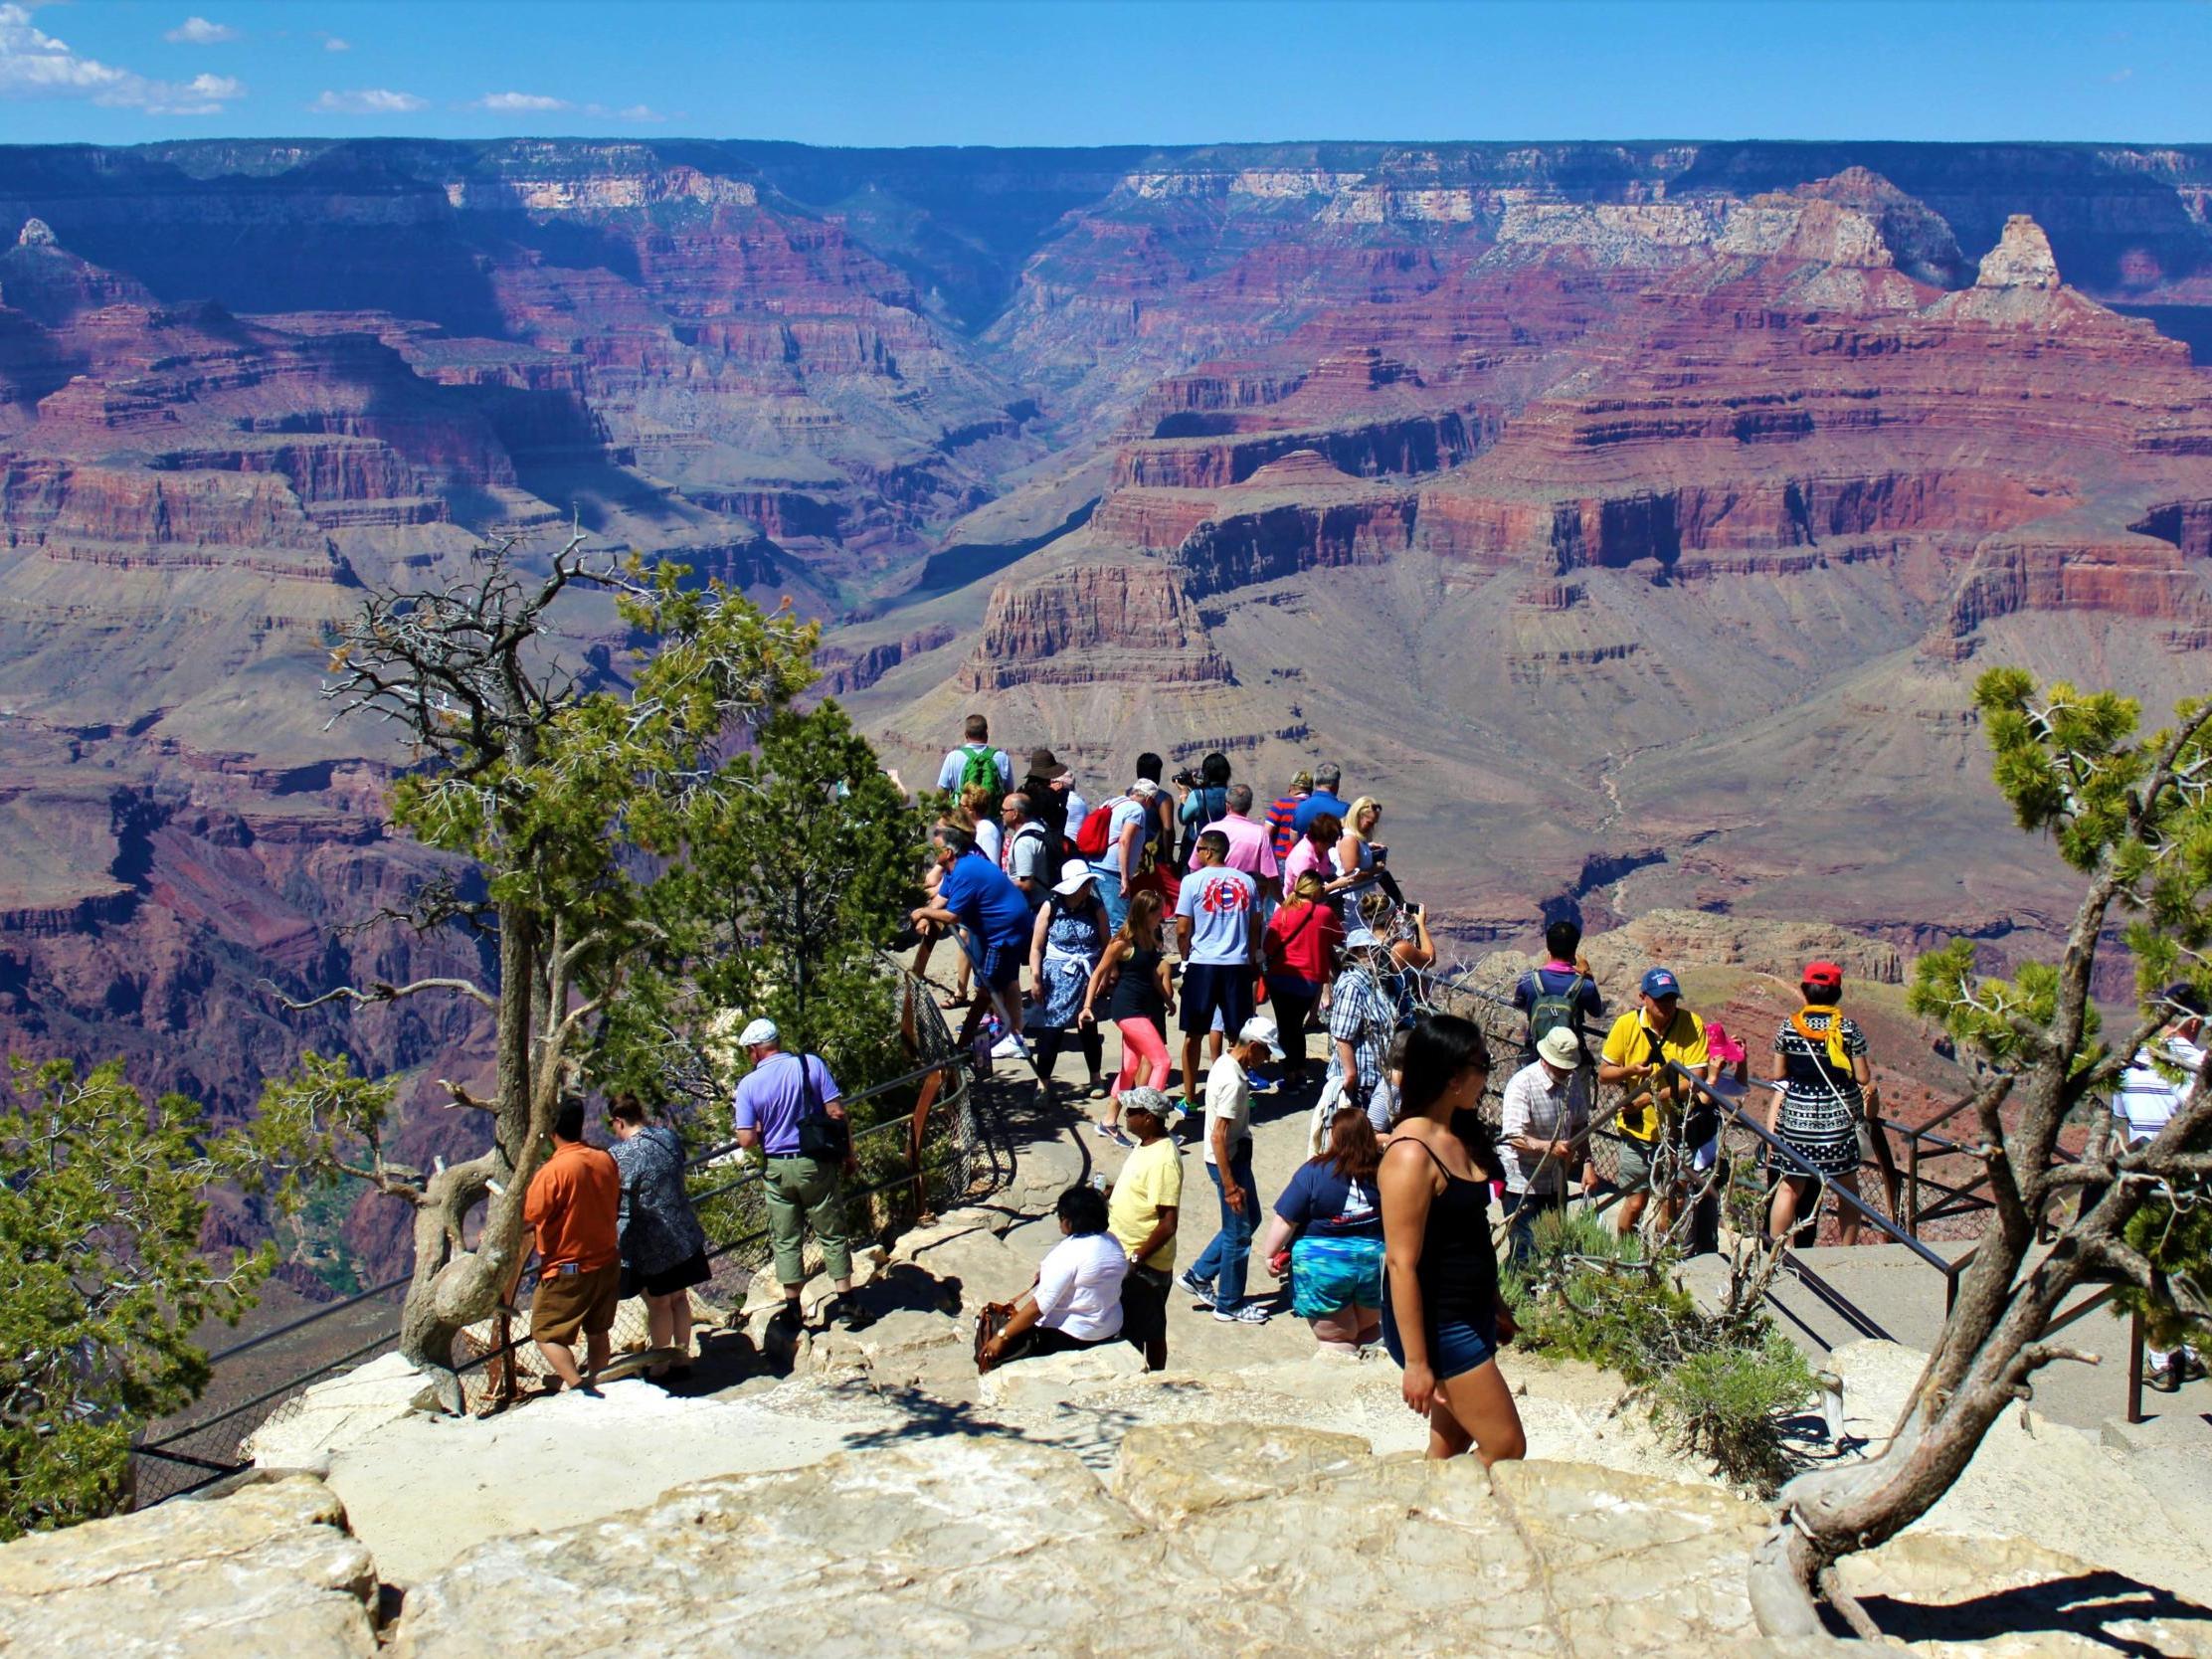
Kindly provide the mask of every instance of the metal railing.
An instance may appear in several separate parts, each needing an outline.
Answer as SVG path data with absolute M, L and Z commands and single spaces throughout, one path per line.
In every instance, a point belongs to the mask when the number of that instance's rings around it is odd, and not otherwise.
M 929 1093 L 928 1112 L 899 1113 L 852 1133 L 854 1158 L 871 1179 L 842 1193 L 848 1204 L 869 1203 L 904 1190 L 907 1206 L 919 1213 L 933 1194 L 957 1200 L 979 1196 L 1004 1181 L 1003 1158 L 1012 1156 L 963 1073 L 964 1055 L 955 1050 L 932 996 L 909 980 L 914 1038 L 928 1063 L 839 1097 L 847 1109 L 941 1076 L 948 1085 Z M 305 1388 L 392 1347 L 400 1333 L 396 1308 L 363 1341 L 258 1387 L 249 1375 L 246 1396 L 183 1425 L 166 1427 L 133 1448 L 134 1507 L 145 1507 L 206 1488 L 250 1466 L 242 1450 L 245 1439 Z M 746 1159 L 733 1139 L 690 1156 L 684 1168 L 695 1176 L 738 1158 L 746 1164 L 733 1177 L 689 1196 L 708 1214 L 730 1216 L 738 1229 L 708 1243 L 707 1258 L 720 1271 L 736 1268 L 744 1254 L 768 1239 L 766 1223 L 755 1224 L 765 1162 Z M 214 1352 L 208 1360 L 218 1380 L 278 1345 L 400 1294 L 414 1281 L 410 1271 Z M 503 1382 L 510 1396 L 529 1348 L 495 1313 L 489 1341 L 452 1369 L 463 1391 L 479 1399 Z M 507 1362 L 503 1380 L 469 1386 L 499 1361 Z M 535 1278 L 525 1274 L 512 1294 L 519 1300 Z M 890 1138 L 903 1130 L 908 1138 L 902 1155 Z

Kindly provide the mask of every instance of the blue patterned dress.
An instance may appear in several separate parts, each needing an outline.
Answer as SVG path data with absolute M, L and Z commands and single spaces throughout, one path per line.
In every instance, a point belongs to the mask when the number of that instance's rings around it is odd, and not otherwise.
M 1097 917 L 1096 900 L 1087 900 L 1079 910 L 1063 908 L 1054 894 L 1042 963 L 1041 1004 L 1028 1022 L 1043 1028 L 1068 1030 L 1075 1026 L 1089 981 L 1103 950 L 1104 940 Z

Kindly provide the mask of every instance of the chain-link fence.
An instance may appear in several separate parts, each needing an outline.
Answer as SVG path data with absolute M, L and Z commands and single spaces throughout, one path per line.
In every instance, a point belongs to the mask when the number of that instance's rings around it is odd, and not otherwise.
M 978 1092 L 929 988 L 895 965 L 903 1041 L 917 1062 L 908 1072 L 841 1097 L 853 1124 L 855 1171 L 844 1178 L 848 1235 L 856 1245 L 881 1239 L 924 1216 L 987 1197 L 1012 1174 L 1012 1151 L 987 1099 Z M 134 1451 L 133 1505 L 141 1508 L 208 1486 L 248 1465 L 247 1440 L 264 1424 L 281 1418 L 305 1389 L 392 1348 L 398 1336 L 398 1311 L 413 1275 L 403 1275 L 210 1356 L 213 1378 L 188 1423 L 158 1425 Z M 734 1312 L 770 1255 L 762 1162 L 728 1142 L 711 1147 L 688 1161 L 688 1187 L 709 1241 L 710 1280 L 692 1295 L 717 1311 Z M 518 1396 L 545 1369 L 527 1334 L 527 1318 L 501 1314 L 461 1335 L 456 1346 L 456 1377 L 468 1407 L 479 1410 Z M 635 1298 L 622 1303 L 611 1339 L 616 1354 L 643 1350 L 647 1344 L 645 1305 Z M 516 1291 L 516 1307 L 526 1309 L 534 1271 Z

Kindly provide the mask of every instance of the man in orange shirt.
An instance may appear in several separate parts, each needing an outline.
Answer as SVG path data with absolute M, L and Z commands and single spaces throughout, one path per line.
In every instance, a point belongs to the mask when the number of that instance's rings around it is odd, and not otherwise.
M 580 1100 L 564 1102 L 552 1127 L 556 1150 L 532 1179 L 525 1198 L 525 1219 L 534 1230 L 541 1270 L 531 1304 L 531 1336 L 560 1383 L 596 1394 L 596 1379 L 610 1358 L 609 1336 L 620 1297 L 620 1254 L 618 1225 L 622 1179 L 610 1154 L 583 1144 L 584 1107 Z M 587 1339 L 586 1369 L 580 1375 L 573 1347 L 579 1329 Z

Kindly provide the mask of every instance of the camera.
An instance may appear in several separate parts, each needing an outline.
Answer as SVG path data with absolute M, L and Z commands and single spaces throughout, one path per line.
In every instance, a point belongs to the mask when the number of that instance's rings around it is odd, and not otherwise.
M 1372 845 L 1373 860 L 1378 864 L 1386 863 L 1389 849 L 1386 845 Z
M 1179 787 L 1188 790 L 1199 788 L 1202 783 L 1202 775 L 1197 768 L 1187 768 L 1174 774 L 1171 781 Z

